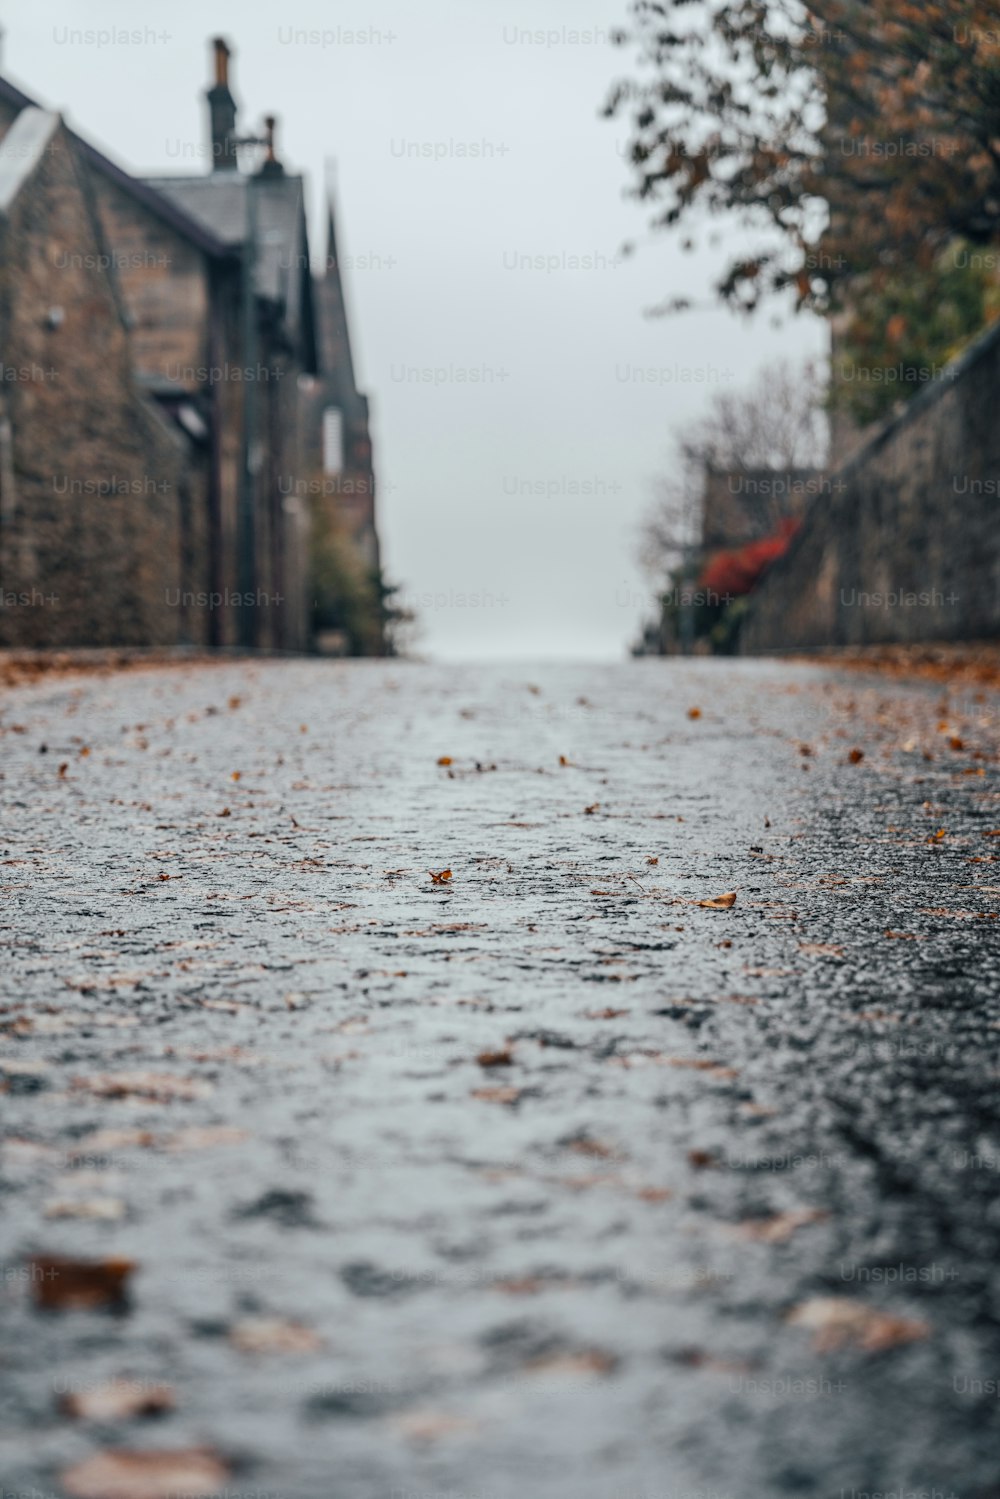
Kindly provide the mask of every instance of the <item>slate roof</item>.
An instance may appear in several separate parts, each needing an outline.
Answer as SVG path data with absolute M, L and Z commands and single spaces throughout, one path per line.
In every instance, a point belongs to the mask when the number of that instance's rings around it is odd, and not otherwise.
M 227 254 L 227 247 L 223 241 L 186 213 L 177 205 L 128 173 L 67 126 L 68 131 L 85 160 L 124 190 L 140 201 L 154 214 L 210 255 L 219 256 Z M 19 111 L 40 107 L 37 102 L 4 77 L 0 76 L 0 98 Z
M 301 308 L 301 270 L 308 270 L 308 250 L 302 177 L 283 174 L 249 177 L 239 172 L 221 171 L 195 177 L 150 176 L 142 179 L 228 247 L 240 249 L 247 234 L 247 183 L 253 180 L 256 223 L 256 289 L 258 294 L 284 306 L 291 321 L 297 321 Z

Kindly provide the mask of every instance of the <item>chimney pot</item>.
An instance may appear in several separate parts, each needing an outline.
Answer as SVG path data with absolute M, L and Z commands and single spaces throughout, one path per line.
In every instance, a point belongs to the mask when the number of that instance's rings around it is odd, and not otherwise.
M 224 38 L 218 37 L 213 40 L 215 68 L 215 85 L 206 92 L 209 109 L 213 171 L 235 171 L 237 167 L 236 146 L 236 104 L 229 87 L 229 61 L 232 53 Z
M 216 37 L 213 42 L 215 61 L 216 87 L 228 88 L 228 65 L 231 54 L 230 49 L 224 38 Z

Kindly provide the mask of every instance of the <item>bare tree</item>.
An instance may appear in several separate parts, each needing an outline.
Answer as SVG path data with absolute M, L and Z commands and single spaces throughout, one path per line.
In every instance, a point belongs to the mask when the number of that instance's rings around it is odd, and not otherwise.
M 797 366 L 784 359 L 762 368 L 749 390 L 715 393 L 704 416 L 692 426 L 676 431 L 670 472 L 654 481 L 654 499 L 640 526 L 640 562 L 651 575 L 661 580 L 679 567 L 698 545 L 704 476 L 707 469 L 745 472 L 764 469 L 788 471 L 822 468 L 827 460 L 828 424 L 825 410 L 826 382 L 823 368 L 810 361 Z

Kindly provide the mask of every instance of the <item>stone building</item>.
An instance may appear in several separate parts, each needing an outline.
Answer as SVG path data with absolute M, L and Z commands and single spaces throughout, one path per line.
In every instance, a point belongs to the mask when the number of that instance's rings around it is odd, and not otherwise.
M 176 469 L 165 502 L 134 504 L 105 536 L 121 574 L 152 590 L 143 607 L 122 613 L 107 590 L 76 614 L 75 632 L 59 631 L 53 614 L 0 630 L 0 641 L 30 643 L 168 643 L 308 648 L 312 638 L 309 538 L 314 506 L 302 479 L 333 463 L 336 434 L 343 435 L 339 467 L 330 474 L 330 503 L 343 508 L 343 522 L 366 567 L 379 567 L 366 399 L 356 391 L 336 256 L 315 284 L 311 272 L 303 177 L 287 172 L 277 157 L 273 117 L 259 136 L 240 134 L 229 75 L 231 50 L 217 38 L 214 81 L 208 93 L 210 171 L 196 176 L 136 177 L 124 171 L 53 117 L 53 133 L 86 207 L 69 233 L 65 255 L 88 263 L 94 284 L 85 303 L 87 326 L 114 313 L 124 386 L 112 397 L 105 387 L 104 428 L 83 405 L 73 416 L 86 438 L 74 447 L 47 429 L 63 458 L 92 475 L 111 461 L 101 433 L 117 420 L 132 429 L 134 442 L 149 428 L 143 472 L 159 476 L 165 444 Z M 64 267 L 49 266 L 62 277 L 50 292 L 24 273 L 29 252 L 18 254 L 22 217 L 7 232 L 15 251 L 3 270 L 11 298 L 38 312 L 87 294 L 66 279 Z M 0 132 L 27 134 L 38 108 L 19 89 L 0 78 Z M 25 566 L 31 550 L 25 540 L 44 516 L 23 491 L 16 536 L 9 518 L 0 531 L 0 561 L 14 547 Z M 15 492 L 28 450 L 24 400 L 9 413 Z M 16 195 L 35 218 L 44 211 L 41 175 L 22 171 Z M 137 563 L 147 546 L 160 563 L 153 583 Z M 64 506 L 70 531 L 80 513 Z M 144 419 L 136 424 L 129 413 L 137 402 Z
M 134 376 L 126 310 L 107 267 L 109 258 L 90 175 L 59 116 L 28 105 L 0 119 L 0 338 L 3 376 L 0 401 L 0 645 L 171 644 L 177 637 L 177 618 L 168 600 L 183 580 L 182 517 L 190 496 L 185 442 L 171 422 L 144 396 Z

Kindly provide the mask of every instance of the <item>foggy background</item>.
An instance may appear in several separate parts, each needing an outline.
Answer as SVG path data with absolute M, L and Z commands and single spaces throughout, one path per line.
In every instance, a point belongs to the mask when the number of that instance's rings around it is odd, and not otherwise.
M 649 321 L 642 310 L 672 295 L 703 294 L 712 266 L 680 249 L 680 236 L 648 236 L 648 209 L 627 197 L 626 121 L 598 118 L 610 82 L 634 68 L 633 53 L 610 45 L 610 33 L 627 19 L 626 0 L 479 0 L 461 7 L 439 0 L 330 5 L 329 1 L 179 0 L 164 8 L 113 0 L 39 0 L 30 7 L 1 3 L 4 73 L 129 170 L 193 174 L 208 170 L 205 89 L 211 83 L 210 37 L 221 32 L 235 49 L 231 76 L 243 132 L 256 131 L 265 112 L 279 114 L 278 151 L 287 169 L 307 174 L 314 255 L 325 253 L 324 180 L 335 176 L 341 254 L 359 384 L 371 397 L 383 559 L 421 621 L 418 649 L 441 658 L 620 658 L 648 607 L 647 584 L 635 560 L 636 525 L 670 453 L 670 428 L 700 414 L 712 390 L 734 388 L 776 355 L 795 357 L 823 350 L 825 330 L 813 319 L 772 327 L 767 314 L 748 324 L 716 309 Z M 111 27 L 141 33 L 139 42 L 73 41 L 65 34 Z M 522 269 L 521 257 L 543 257 L 551 269 Z M 618 261 L 626 239 L 640 241 L 635 256 Z

